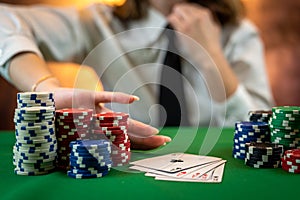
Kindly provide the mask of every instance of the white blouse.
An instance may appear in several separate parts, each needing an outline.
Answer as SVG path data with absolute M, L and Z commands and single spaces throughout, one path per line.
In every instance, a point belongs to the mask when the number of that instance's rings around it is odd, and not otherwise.
M 47 60 L 74 62 L 91 66 L 95 69 L 102 81 L 106 90 L 111 91 L 120 91 L 140 96 L 141 100 L 130 105 L 111 104 L 106 105 L 116 111 L 130 112 L 131 117 L 154 126 L 158 124 L 158 87 L 162 62 L 168 42 L 163 33 L 167 21 L 159 12 L 151 8 L 147 17 L 143 19 L 129 22 L 125 25 L 120 23 L 111 13 L 110 8 L 95 3 L 81 11 L 71 7 L 58 8 L 43 6 L 11 6 L 4 4 L 0 4 L 0 74 L 10 82 L 10 77 L 8 71 L 10 58 L 21 52 L 34 52 Z M 254 26 L 249 21 L 245 20 L 237 27 L 224 27 L 222 34 L 222 44 L 225 56 L 240 82 L 238 89 L 227 101 L 220 103 L 214 101 L 210 96 L 213 91 L 209 91 L 206 85 L 206 81 L 202 75 L 202 67 L 194 67 L 188 62 L 182 63 L 185 80 L 184 85 L 189 121 L 192 126 L 233 126 L 236 121 L 248 119 L 249 110 L 270 109 L 273 102 L 265 66 L 263 46 L 258 33 Z M 213 63 L 207 58 L 203 60 L 203 65 L 208 66 Z M 205 54 L 203 51 L 198 53 Z

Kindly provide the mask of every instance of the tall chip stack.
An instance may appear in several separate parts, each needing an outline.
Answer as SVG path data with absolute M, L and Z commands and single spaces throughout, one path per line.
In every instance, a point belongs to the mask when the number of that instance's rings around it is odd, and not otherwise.
M 273 107 L 272 109 L 273 113 L 269 123 L 271 131 L 271 142 L 274 143 L 283 145 L 285 149 L 286 150 L 294 148 L 300 148 L 300 107 L 292 106 L 282 106 L 280 107 Z
M 246 143 L 255 142 L 269 142 L 270 138 L 270 135 L 268 123 L 264 122 L 254 122 L 244 121 L 242 122 L 237 122 L 235 125 L 234 140 L 233 153 L 233 157 L 235 158 L 244 160 L 246 157 Z
M 18 108 L 16 108 L 14 118 L 16 142 L 13 148 L 13 163 L 15 167 L 14 172 L 19 175 L 38 175 L 47 174 L 55 169 L 55 162 L 57 154 L 57 142 L 55 134 L 54 121 L 55 104 L 53 97 L 53 93 L 47 93 L 28 92 L 24 93 L 18 93 L 17 98 Z
M 117 112 L 107 112 L 105 113 L 94 114 L 93 119 L 92 133 L 95 139 L 105 139 L 109 140 L 112 144 L 112 150 L 111 155 L 114 167 L 121 166 L 128 164 L 130 160 L 131 155 L 130 148 L 130 140 L 127 132 L 129 115 L 127 113 Z
M 71 152 L 69 145 L 71 141 L 78 140 L 86 140 L 90 138 L 89 130 L 92 118 L 93 110 L 91 109 L 77 108 L 71 108 L 65 109 L 56 110 L 55 115 L 55 121 L 56 135 L 58 142 L 58 151 L 57 166 L 59 169 L 66 170 L 69 168 L 69 155 Z

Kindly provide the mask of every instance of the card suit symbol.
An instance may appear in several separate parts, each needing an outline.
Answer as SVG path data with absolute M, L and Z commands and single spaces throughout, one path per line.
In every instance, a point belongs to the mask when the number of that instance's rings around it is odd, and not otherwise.
M 172 159 L 170 162 L 174 163 L 179 162 L 185 162 L 183 160 L 179 159 Z
M 177 175 L 177 176 L 181 176 L 186 174 L 188 172 L 184 171 L 183 172 L 179 172 Z

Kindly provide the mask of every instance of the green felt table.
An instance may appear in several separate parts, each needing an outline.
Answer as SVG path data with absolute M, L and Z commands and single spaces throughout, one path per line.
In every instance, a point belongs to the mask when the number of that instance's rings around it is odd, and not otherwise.
M 169 128 L 161 130 L 161 134 L 168 135 L 174 138 L 173 142 L 160 149 L 152 151 L 138 151 L 133 154 L 140 158 L 150 154 L 173 152 L 180 152 L 184 151 L 188 153 L 199 154 L 199 153 L 223 158 L 227 160 L 222 184 L 218 184 L 175 182 L 163 181 L 157 181 L 150 177 L 146 177 L 143 173 L 134 173 L 129 171 L 125 168 L 119 169 L 112 169 L 107 177 L 94 179 L 74 179 L 69 177 L 63 172 L 57 171 L 47 175 L 37 176 L 20 176 L 14 174 L 14 167 L 12 163 L 12 148 L 15 142 L 14 133 L 11 131 L 4 131 L 0 132 L 0 200 L 32 200 L 39 199 L 43 200 L 78 199 L 114 199 L 121 200 L 126 199 L 139 200 L 170 199 L 174 200 L 181 199 L 275 199 L 299 199 L 300 183 L 300 175 L 288 173 L 281 169 L 255 169 L 244 165 L 243 161 L 232 158 L 233 132 L 232 128 L 219 129 L 217 128 L 202 128 L 198 129 L 192 128 Z

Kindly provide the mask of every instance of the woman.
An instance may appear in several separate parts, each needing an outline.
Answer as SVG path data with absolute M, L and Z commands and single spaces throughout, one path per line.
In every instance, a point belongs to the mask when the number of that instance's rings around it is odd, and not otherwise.
M 127 0 L 123 6 L 111 9 L 99 4 L 95 4 L 85 9 L 79 11 L 73 8 L 27 7 L 20 7 L 1 5 L 0 20 L 0 47 L 2 51 L 0 62 L 2 74 L 15 85 L 22 90 L 28 90 L 42 77 L 50 73 L 45 61 L 51 60 L 83 63 L 94 67 L 103 82 L 106 90 L 133 93 L 141 97 L 142 101 L 124 108 L 113 104 L 109 105 L 115 110 L 124 110 L 130 112 L 131 116 L 144 122 L 161 125 L 162 120 L 157 117 L 162 110 L 154 106 L 158 103 L 160 75 L 168 41 L 164 28 L 168 24 L 175 28 L 177 39 L 175 43 L 178 48 L 178 54 L 185 59 L 181 61 L 182 68 L 184 96 L 186 100 L 186 109 L 181 112 L 187 117 L 185 125 L 201 126 L 216 125 L 220 126 L 225 125 L 232 126 L 235 121 L 246 119 L 248 111 L 254 109 L 269 109 L 272 104 L 272 98 L 265 70 L 262 45 L 257 32 L 251 23 L 243 19 L 242 6 L 239 0 L 219 0 L 215 1 L 207 0 L 170 0 L 166 1 L 154 0 Z M 56 92 L 56 100 L 61 107 L 70 105 L 70 101 L 65 100 L 64 88 L 60 88 L 56 79 L 52 77 L 38 84 L 37 91 L 49 90 Z

